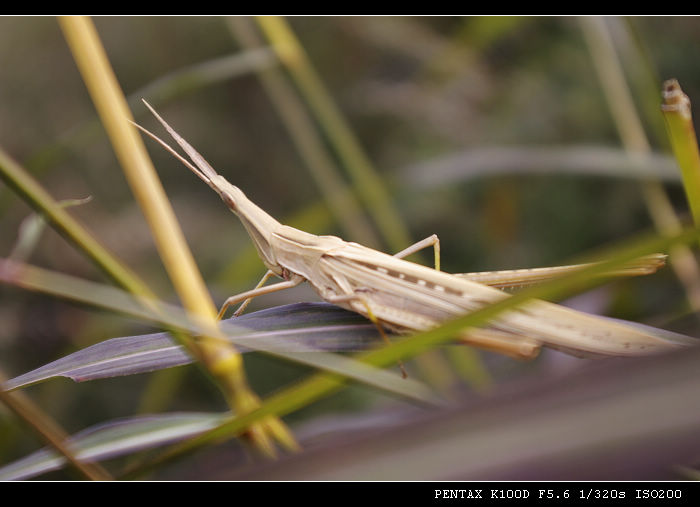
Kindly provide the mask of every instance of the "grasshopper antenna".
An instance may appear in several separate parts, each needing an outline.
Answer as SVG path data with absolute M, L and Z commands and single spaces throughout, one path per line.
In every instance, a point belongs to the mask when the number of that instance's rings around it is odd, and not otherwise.
M 142 100 L 146 106 L 159 121 L 185 152 L 196 166 L 186 159 L 167 143 L 156 135 L 140 125 L 130 120 L 129 121 L 137 128 L 157 142 L 214 190 L 217 190 L 212 180 L 217 178 L 218 174 L 198 152 L 173 129 L 158 114 L 143 98 Z
M 137 128 L 160 144 L 165 149 L 169 152 L 201 179 L 208 184 L 210 184 L 210 180 L 206 176 L 201 173 L 199 169 L 177 152 L 168 144 L 157 136 L 145 128 L 135 122 L 128 120 L 128 121 Z

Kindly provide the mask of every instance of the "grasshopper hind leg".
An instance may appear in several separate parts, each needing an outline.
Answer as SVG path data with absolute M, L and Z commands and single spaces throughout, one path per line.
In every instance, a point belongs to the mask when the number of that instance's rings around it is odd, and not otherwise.
M 386 345 L 390 345 L 391 342 L 386 333 L 380 319 L 376 317 L 367 300 L 358 294 L 353 294 L 349 295 L 342 295 L 329 298 L 329 302 L 335 303 L 355 301 L 360 302 L 364 307 L 366 311 L 367 317 L 375 326 Z M 403 378 L 407 378 L 408 375 L 404 366 L 403 362 L 399 360 L 398 364 Z

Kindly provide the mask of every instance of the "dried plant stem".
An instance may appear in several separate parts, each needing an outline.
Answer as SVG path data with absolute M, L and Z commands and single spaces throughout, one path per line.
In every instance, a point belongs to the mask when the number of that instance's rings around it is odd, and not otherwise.
M 216 311 L 191 255 L 167 198 L 141 140 L 128 121 L 133 119 L 92 22 L 86 17 L 62 17 L 60 23 L 78 66 L 134 193 L 148 221 L 161 257 L 179 296 L 190 315 L 211 332 L 208 337 L 203 337 L 195 347 L 197 357 L 201 359 L 210 373 L 217 379 L 231 406 L 237 413 L 244 414 L 258 407 L 259 399 L 248 387 L 240 355 L 232 345 L 222 343 L 216 320 Z M 249 435 L 260 450 L 269 455 L 275 454 L 272 440 L 276 439 L 289 448 L 298 447 L 291 434 L 276 417 L 272 416 L 250 428 Z
M 320 127 L 352 181 L 354 188 L 377 225 L 382 237 L 392 251 L 399 251 L 413 243 L 407 227 L 396 210 L 382 180 L 309 60 L 304 49 L 283 17 L 257 17 L 257 23 L 277 53 L 279 59 L 289 72 L 297 86 L 300 95 L 304 98 Z M 287 84 L 282 74 L 276 68 L 260 72 L 267 75 L 263 82 L 284 117 L 290 117 L 291 110 L 297 110 L 296 121 L 286 120 L 288 124 L 310 124 L 299 100 Z M 437 386 L 445 381 L 440 379 L 451 373 L 438 351 L 427 351 L 432 358 L 417 357 L 417 363 L 429 381 Z M 243 20 L 231 20 L 232 25 L 241 39 L 250 40 L 257 37 Z M 307 141 L 319 139 L 311 125 Z M 347 206 L 359 217 L 354 199 Z M 368 246 L 377 245 L 373 237 L 371 241 L 358 241 Z M 321 143 L 316 141 L 317 152 L 325 153 Z M 291 130 L 293 137 L 299 137 L 301 130 L 297 133 L 296 128 Z M 475 364 L 475 369 L 483 369 L 482 365 Z M 441 368 L 434 368 L 439 363 L 443 363 Z

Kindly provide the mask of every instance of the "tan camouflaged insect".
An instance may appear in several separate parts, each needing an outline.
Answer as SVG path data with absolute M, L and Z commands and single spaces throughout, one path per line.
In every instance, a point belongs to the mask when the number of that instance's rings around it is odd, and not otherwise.
M 581 268 L 581 265 L 523 270 L 460 274 L 451 274 L 401 259 L 423 248 L 434 246 L 436 255 L 436 268 L 439 267 L 439 241 L 434 235 L 392 256 L 334 236 L 318 236 L 281 224 L 247 198 L 242 191 L 221 176 L 146 103 L 151 111 L 192 160 L 195 167 L 159 138 L 142 127 L 135 125 L 160 143 L 214 190 L 243 223 L 268 271 L 256 288 L 228 299 L 223 306 L 219 317 L 233 304 L 244 302 L 234 315 L 240 314 L 251 298 L 293 287 L 307 280 L 323 300 L 363 315 L 373 321 L 381 331 L 383 327 L 402 334 L 433 328 L 446 321 L 508 297 L 507 293 L 498 288 L 531 284 Z M 667 341 L 641 328 L 577 311 L 549 302 L 535 300 L 502 314 L 487 327 L 466 329 L 458 338 L 467 344 L 519 358 L 533 358 L 543 345 L 577 355 L 635 356 L 653 353 L 691 344 L 682 340 Z M 606 274 L 612 276 L 651 274 L 664 264 L 665 255 L 655 254 L 637 260 L 620 270 Z M 262 286 L 273 274 L 285 280 L 269 286 Z

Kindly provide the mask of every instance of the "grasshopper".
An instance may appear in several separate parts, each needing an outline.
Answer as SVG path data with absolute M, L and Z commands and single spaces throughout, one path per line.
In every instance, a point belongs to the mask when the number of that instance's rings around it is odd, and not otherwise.
M 215 191 L 243 224 L 268 271 L 255 288 L 227 299 L 218 317 L 234 304 L 242 303 L 234 315 L 239 315 L 252 298 L 308 282 L 323 300 L 361 314 L 373 321 L 386 341 L 383 328 L 402 334 L 430 329 L 445 321 L 509 297 L 501 288 L 534 283 L 583 267 L 579 265 L 524 270 L 458 274 L 450 274 L 439 270 L 439 239 L 434 235 L 394 255 L 390 255 L 334 236 L 318 236 L 281 224 L 246 197 L 242 191 L 216 172 L 196 150 L 176 132 L 146 103 L 153 114 L 194 163 L 188 161 L 165 142 L 139 125 L 133 124 L 158 142 Z M 668 341 L 641 328 L 605 318 L 584 313 L 545 301 L 533 300 L 501 315 L 484 328 L 471 328 L 461 333 L 458 340 L 470 345 L 518 358 L 533 358 L 545 346 L 580 356 L 632 356 L 649 354 L 691 344 L 693 339 Z M 664 264 L 665 255 L 655 254 L 640 259 L 609 275 L 637 275 L 651 273 Z M 435 252 L 435 269 L 404 260 L 407 255 L 432 246 Z M 284 281 L 265 286 L 265 282 L 275 275 Z

